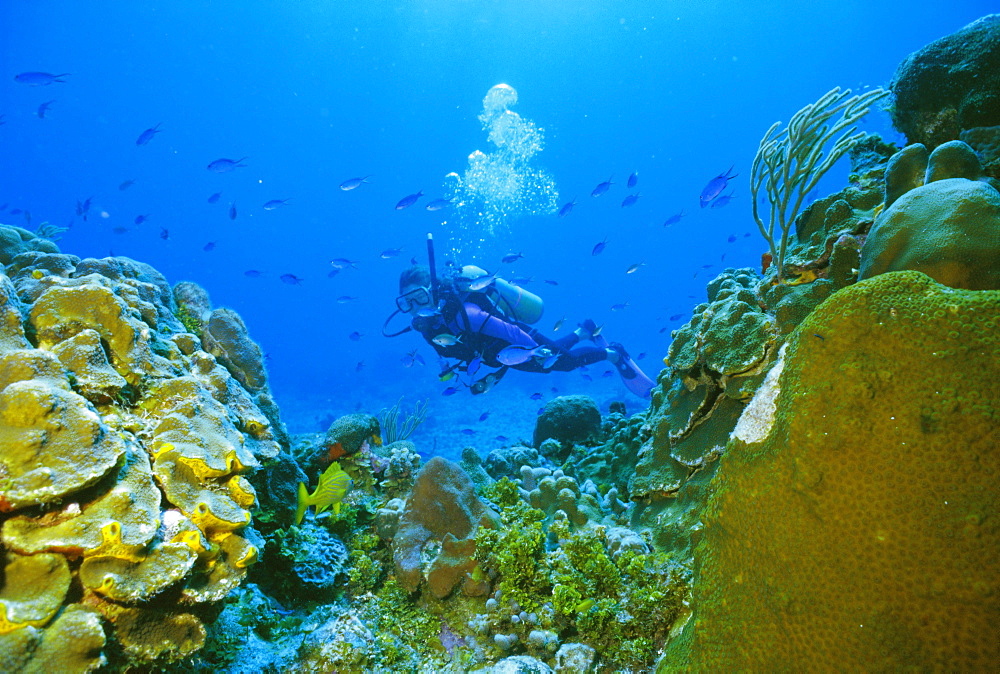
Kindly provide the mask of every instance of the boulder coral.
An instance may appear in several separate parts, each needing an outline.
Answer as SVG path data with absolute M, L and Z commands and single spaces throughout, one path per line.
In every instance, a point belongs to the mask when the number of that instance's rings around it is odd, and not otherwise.
M 1000 192 L 983 180 L 982 167 L 974 151 L 962 140 L 941 144 L 930 155 L 922 145 L 912 145 L 899 152 L 890 162 L 886 172 L 885 210 L 878 216 L 861 249 L 860 279 L 868 278 L 890 271 L 912 270 L 920 271 L 949 286 L 974 290 L 1000 289 Z
M 551 458 L 558 461 L 563 460 L 568 452 L 568 446 L 574 443 L 584 443 L 599 440 L 601 433 L 601 414 L 594 400 L 586 395 L 558 396 L 545 405 L 537 419 L 533 435 L 533 443 L 535 447 L 541 447 L 543 441 L 550 438 L 557 440 L 566 450 Z
M 170 286 L 154 269 L 126 258 L 86 259 L 34 250 L 12 256 L 0 281 L 0 541 L 7 565 L 0 591 L 0 649 L 6 671 L 89 671 L 110 659 L 122 666 L 174 660 L 198 650 L 204 642 L 206 609 L 240 584 L 257 555 L 258 536 L 249 525 L 256 494 L 246 477 L 280 452 L 275 425 L 255 402 L 253 393 L 237 380 L 176 320 Z
M 737 428 L 716 473 L 697 552 L 694 616 L 660 665 L 664 671 L 809 670 L 821 665 L 856 671 L 892 671 L 914 669 L 980 670 L 1000 660 L 996 626 L 1000 611 L 1000 533 L 997 479 L 1000 469 L 1000 292 L 953 290 L 916 271 L 883 274 L 838 292 L 816 309 L 791 337 L 780 373 L 773 374 L 746 411 L 756 418 Z

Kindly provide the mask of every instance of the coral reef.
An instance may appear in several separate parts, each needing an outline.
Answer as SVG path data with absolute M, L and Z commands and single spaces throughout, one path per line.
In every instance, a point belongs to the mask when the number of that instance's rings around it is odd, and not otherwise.
M 169 285 L 152 267 L 124 258 L 86 259 L 50 252 L 29 251 L 13 255 L 0 282 L 3 321 L 0 360 L 0 502 L 3 549 L 8 563 L 0 596 L 3 606 L 1 638 L 11 669 L 86 671 L 109 661 L 116 666 L 176 660 L 195 652 L 204 642 L 203 620 L 212 606 L 241 583 L 260 543 L 249 524 L 256 493 L 245 477 L 279 452 L 272 424 L 250 395 L 177 321 Z
M 990 514 L 997 511 L 995 476 L 1000 468 L 1000 405 L 999 292 L 950 290 L 918 272 L 890 272 L 843 289 L 814 311 L 790 339 L 782 370 L 768 379 L 728 447 L 716 477 L 697 554 L 698 572 L 694 598 L 695 615 L 663 663 L 664 667 L 720 671 L 736 669 L 803 669 L 828 661 L 847 669 L 893 670 L 918 667 L 970 670 L 1000 658 L 995 632 L 1000 568 L 995 553 L 1000 531 Z
M 37 236 L 28 230 L 19 227 L 8 225 L 0 225 L 0 264 L 9 265 L 15 257 L 22 253 L 33 251 L 45 253 L 59 253 L 59 248 L 54 242 L 44 237 Z
M 1000 125 L 1000 14 L 993 14 L 981 18 L 958 31 L 933 42 L 907 57 L 899 66 L 890 85 L 895 101 L 890 110 L 894 126 L 905 135 L 910 143 L 921 143 L 932 149 L 945 142 L 958 139 L 961 130 Z
M 546 403 L 537 419 L 533 435 L 533 445 L 540 448 L 544 440 L 551 438 L 560 442 L 561 450 L 554 456 L 548 457 L 558 462 L 564 460 L 571 443 L 590 443 L 601 438 L 601 416 L 597 406 L 593 399 L 585 395 L 558 396 Z
M 963 141 L 952 141 L 938 146 L 930 156 L 922 145 L 910 145 L 893 158 L 886 171 L 886 209 L 878 216 L 861 250 L 860 279 L 870 278 L 886 272 L 908 270 L 920 271 L 949 286 L 973 290 L 1000 289 L 1000 192 L 980 179 L 983 175 L 981 164 L 973 150 Z

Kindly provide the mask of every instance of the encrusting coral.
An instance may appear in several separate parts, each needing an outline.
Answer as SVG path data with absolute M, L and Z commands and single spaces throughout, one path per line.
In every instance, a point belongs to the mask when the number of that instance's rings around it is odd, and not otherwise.
M 917 272 L 890 272 L 843 289 L 814 311 L 790 339 L 782 371 L 758 394 L 772 397 L 772 403 L 751 405 L 758 419 L 737 429 L 716 475 L 697 553 L 698 574 L 694 597 L 695 615 L 664 661 L 664 666 L 707 671 L 805 669 L 832 662 L 848 670 L 897 670 L 917 666 L 935 669 L 975 670 L 1000 658 L 995 622 L 1000 612 L 998 546 L 996 476 L 1000 470 L 1000 308 L 1000 291 L 954 291 Z

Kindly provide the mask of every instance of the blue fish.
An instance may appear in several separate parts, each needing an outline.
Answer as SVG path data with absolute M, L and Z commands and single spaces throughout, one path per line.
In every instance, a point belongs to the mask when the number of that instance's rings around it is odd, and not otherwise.
M 263 209 L 268 211 L 275 210 L 283 206 L 288 205 L 289 199 L 275 199 L 267 201 L 263 206 Z
M 207 200 L 209 204 L 214 204 L 218 202 L 223 192 L 218 192 L 209 196 Z
M 467 435 L 471 436 L 476 434 L 476 430 L 469 428 L 465 428 L 461 430 L 461 433 Z
M 711 202 L 711 208 L 720 208 L 726 206 L 730 201 L 735 194 L 731 193 L 727 195 L 721 195 Z
M 706 186 L 702 191 L 700 197 L 700 205 L 703 209 L 713 200 L 717 198 L 727 187 L 728 181 L 738 176 L 740 174 L 729 175 L 733 168 L 733 165 L 725 174 L 721 174 L 710 180 Z
M 543 396 L 543 394 L 539 392 L 535 392 L 528 397 L 532 400 L 540 400 Z
M 663 226 L 666 227 L 678 223 L 685 215 L 683 210 L 678 213 L 671 216 L 665 221 Z
M 367 184 L 370 176 L 352 178 L 345 181 L 339 185 L 339 188 L 344 191 L 349 191 L 358 188 L 363 184 Z
M 451 386 L 453 387 L 448 387 L 442 391 L 441 396 L 448 396 L 453 395 L 458 392 L 459 388 Z
M 433 200 L 425 206 L 425 210 L 430 211 L 438 211 L 446 208 L 451 205 L 451 200 L 442 198 Z
M 607 238 L 604 239 L 604 240 L 598 243 L 593 247 L 592 252 L 592 257 L 600 254 L 606 249 Z
M 216 246 L 216 242 L 212 241 L 210 241 L 203 246 L 203 251 L 206 252 L 210 252 L 214 250 Z
M 510 253 L 502 257 L 501 260 L 502 263 L 512 263 L 524 257 L 522 252 L 516 253 Z
M 135 183 L 135 179 L 127 179 L 121 183 L 118 187 L 119 191 L 125 191 Z
M 45 118 L 46 113 L 54 102 L 54 100 L 50 100 L 42 103 L 38 107 L 36 112 L 37 116 L 41 119 Z
M 293 274 L 288 273 L 280 276 L 280 280 L 284 283 L 291 285 L 301 285 L 303 279 L 300 278 Z
M 641 196 L 638 192 L 635 194 L 630 194 L 626 196 L 621 203 L 621 207 L 624 208 L 633 206 Z
M 599 184 L 592 190 L 591 195 L 593 197 L 598 197 L 604 194 L 609 190 L 610 186 L 614 184 L 611 178 Z
M 379 254 L 382 259 L 388 259 L 400 255 L 403 249 L 401 248 L 392 248 L 384 250 Z
M 583 374 L 582 377 L 585 380 L 592 383 L 593 379 L 589 374 Z
M 161 123 L 159 123 L 155 126 L 144 130 L 137 138 L 135 142 L 136 146 L 143 146 L 150 142 L 156 134 L 160 132 L 159 126 L 160 128 Z
M 495 438 L 496 441 L 501 443 L 508 442 L 509 438 L 503 435 L 497 435 Z
M 360 341 L 363 335 L 359 332 L 358 331 L 354 331 L 349 335 L 349 339 L 353 341 Z
M 45 86 L 57 82 L 61 83 L 66 81 L 61 78 L 71 75 L 69 73 L 53 74 L 42 72 L 26 72 L 15 75 L 14 80 L 19 83 L 31 86 Z
M 230 220 L 235 220 L 237 217 L 237 210 L 235 202 L 231 202 L 231 204 L 228 212 L 228 216 Z
M 148 220 L 149 215 L 141 214 L 134 217 L 134 225 L 138 225 L 142 224 Z
M 669 320 L 673 322 L 679 320 L 684 315 L 679 313 L 679 314 L 670 315 Z
M 358 361 L 358 362 L 355 367 L 355 371 L 357 372 L 361 372 L 365 366 L 365 364 L 363 360 L 362 361 Z
M 732 243 L 736 241 L 737 239 L 738 238 L 734 235 L 730 235 L 727 239 L 727 241 L 728 243 Z
M 395 206 L 395 210 L 403 210 L 415 204 L 423 195 L 422 191 L 418 191 L 417 193 L 406 196 L 399 200 Z
M 481 357 L 477 356 L 468 364 L 467 369 L 467 373 L 470 377 L 474 377 L 480 368 L 483 362 Z
M 543 282 L 549 285 L 556 286 L 560 284 L 556 281 L 547 279 L 543 281 Z
M 170 236 L 169 235 L 169 230 L 165 228 L 161 228 L 160 237 L 163 240 L 169 240 Z
M 634 188 L 637 184 L 638 180 L 638 172 L 632 172 L 629 177 L 627 181 L 627 188 L 630 189 Z
M 238 160 L 233 160 L 226 158 L 220 158 L 210 162 L 207 166 L 207 170 L 217 173 L 226 173 L 240 167 L 247 167 L 242 162 L 248 157 L 244 157 Z
M 482 413 L 479 417 L 479 421 L 481 422 L 486 421 L 489 417 L 491 412 L 487 411 Z
M 358 297 L 345 295 L 337 297 L 335 301 L 338 303 L 344 304 L 355 300 L 360 299 Z
M 625 302 L 612 305 L 611 308 L 612 311 L 621 311 L 625 309 L 629 306 L 629 301 L 625 301 Z
M 568 202 L 561 207 L 558 212 L 558 217 L 564 217 L 569 215 L 572 211 L 577 202 L 575 196 L 572 201 Z
M 529 347 L 521 345 L 511 345 L 501 350 L 497 355 L 497 360 L 502 364 L 510 366 L 521 364 L 530 360 L 534 357 L 538 349 L 543 347 Z

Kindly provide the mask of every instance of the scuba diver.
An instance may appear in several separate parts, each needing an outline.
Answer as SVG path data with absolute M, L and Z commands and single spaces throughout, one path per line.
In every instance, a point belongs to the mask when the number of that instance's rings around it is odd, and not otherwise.
M 451 270 L 448 279 L 438 279 L 435 272 L 432 235 L 428 234 L 429 266 L 415 265 L 401 272 L 396 308 L 383 325 L 383 334 L 391 338 L 415 329 L 441 357 L 458 361 L 440 373 L 444 377 L 457 371 L 464 372 L 471 378 L 470 389 L 473 394 L 482 394 L 491 389 L 510 368 L 530 372 L 570 371 L 580 367 L 607 360 L 615 367 L 627 388 L 640 397 L 648 398 L 655 383 L 638 368 L 621 344 L 607 342 L 593 321 L 586 319 L 571 333 L 557 340 L 549 338 L 530 326 L 542 316 L 543 304 L 539 297 L 473 265 Z M 400 312 L 411 316 L 411 325 L 394 333 L 385 333 L 389 323 Z

